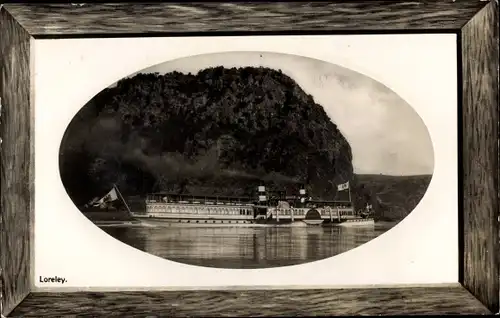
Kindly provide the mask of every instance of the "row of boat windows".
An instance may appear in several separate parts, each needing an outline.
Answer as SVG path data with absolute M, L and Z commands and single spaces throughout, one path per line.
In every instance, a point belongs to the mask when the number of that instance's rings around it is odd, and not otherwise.
M 154 206 L 150 206 L 147 208 L 147 212 L 153 212 L 174 213 L 197 214 L 208 214 L 231 215 L 252 215 L 253 211 L 254 210 L 241 208 L 242 209 L 226 208 L 204 208 L 200 209 L 191 207 L 176 207 Z
M 305 215 L 307 212 L 307 210 L 303 210 L 287 209 L 277 209 L 272 212 L 276 212 L 281 215 L 291 215 L 293 211 L 293 215 Z
M 347 221 L 351 222 L 364 222 L 367 220 L 365 219 L 352 219 Z
M 307 213 L 307 210 L 284 209 L 283 209 L 276 209 L 272 211 L 279 213 L 277 214 L 286 215 L 291 215 L 293 211 L 293 215 L 303 215 Z M 337 210 L 332 210 L 332 214 L 336 216 L 339 212 L 342 215 L 353 215 L 353 211 L 351 210 L 341 210 L 337 212 Z M 318 212 L 322 215 L 329 215 L 331 211 L 323 210 L 318 210 Z
M 177 223 L 192 223 L 213 224 L 246 224 L 251 223 L 251 221 L 239 220 L 190 220 L 179 220 L 181 219 L 177 220 Z M 155 217 L 161 217 L 161 215 L 149 215 L 150 218 Z
M 146 200 L 146 204 L 159 204 L 163 205 L 167 204 L 180 205 L 207 205 L 216 207 L 217 206 L 244 206 L 242 205 L 249 206 L 254 206 L 250 203 L 245 204 L 240 202 L 220 202 L 202 201 L 204 202 L 196 201 L 177 201 L 167 202 L 159 200 Z M 324 205 L 308 204 L 307 207 L 310 208 L 320 208 L 325 207 Z M 348 209 L 351 207 L 344 205 L 338 205 L 333 208 L 340 209 Z
M 164 203 L 177 204 L 183 204 L 204 205 L 223 205 L 221 206 L 227 205 L 231 206 L 240 205 L 244 205 L 251 206 L 254 204 L 248 203 L 247 204 L 240 202 L 222 202 L 202 201 L 203 202 L 197 201 L 168 201 L 154 200 L 146 200 L 147 205 L 148 204 L 155 203 L 166 204 Z
M 166 208 L 163 206 L 149 206 L 147 212 L 179 213 L 194 214 L 207 214 L 230 215 L 252 215 L 253 210 L 249 209 L 241 209 L 219 208 L 209 208 L 199 209 L 187 207 Z M 292 211 L 294 215 L 303 215 L 307 213 L 307 211 L 302 209 L 277 209 L 273 211 L 283 215 L 292 215 Z M 354 211 L 350 210 L 339 211 L 339 213 L 343 215 L 352 215 Z M 318 212 L 322 215 L 329 215 L 330 212 L 326 210 L 319 210 Z M 333 214 L 337 215 L 337 210 L 332 210 Z

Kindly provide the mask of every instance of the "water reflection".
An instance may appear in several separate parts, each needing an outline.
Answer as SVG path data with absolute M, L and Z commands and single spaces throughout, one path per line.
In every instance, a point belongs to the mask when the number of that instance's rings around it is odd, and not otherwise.
M 379 224 L 372 227 L 359 228 L 337 227 L 328 228 L 318 227 L 305 227 L 289 228 L 281 227 L 253 228 L 235 227 L 207 228 L 171 227 L 167 228 L 125 227 L 104 227 L 103 230 L 117 239 L 129 245 L 157 256 L 178 262 L 209 267 L 230 268 L 258 268 L 282 266 L 299 264 L 326 258 L 345 252 L 369 241 L 391 228 L 394 224 Z

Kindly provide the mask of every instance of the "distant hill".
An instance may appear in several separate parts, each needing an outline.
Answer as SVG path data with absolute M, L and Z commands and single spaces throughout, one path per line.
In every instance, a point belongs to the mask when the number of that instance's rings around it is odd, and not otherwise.
M 356 175 L 357 182 L 354 192 L 357 194 L 364 191 L 370 196 L 374 198 L 377 203 L 373 206 L 376 210 L 376 216 L 378 220 L 398 221 L 407 216 L 413 210 L 423 197 L 431 181 L 432 175 L 404 176 L 368 175 Z M 354 199 L 358 199 L 356 196 Z

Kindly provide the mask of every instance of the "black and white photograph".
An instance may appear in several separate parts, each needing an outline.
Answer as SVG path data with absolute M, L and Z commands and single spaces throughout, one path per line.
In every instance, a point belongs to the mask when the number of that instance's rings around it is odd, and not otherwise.
M 359 72 L 332 63 L 298 55 L 258 51 L 240 51 L 195 55 L 168 61 L 136 72 L 105 88 L 84 105 L 67 127 L 59 149 L 60 178 L 69 197 L 84 216 L 112 237 L 139 250 L 176 262 L 207 267 L 246 269 L 296 265 L 332 257 L 360 246 L 392 228 L 412 212 L 424 196 L 433 175 L 434 163 L 433 145 L 426 125 L 412 106 L 385 85 Z
M 477 1 L 383 1 L 218 3 L 79 3 L 57 4 L 6 3 L 0 6 L 0 317 L 145 316 L 308 316 L 496 314 L 499 308 L 498 151 L 498 0 Z

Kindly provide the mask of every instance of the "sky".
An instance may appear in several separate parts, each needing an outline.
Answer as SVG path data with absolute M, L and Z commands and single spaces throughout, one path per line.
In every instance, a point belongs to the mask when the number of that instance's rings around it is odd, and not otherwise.
M 173 71 L 196 73 L 204 68 L 218 66 L 230 67 L 261 66 L 278 69 L 295 80 L 306 93 L 311 94 L 316 102 L 324 107 L 325 111 L 351 145 L 353 156 L 353 166 L 356 174 L 413 175 L 433 174 L 434 160 L 432 143 L 426 126 L 414 109 L 394 92 L 382 84 L 358 72 L 324 61 L 294 55 L 264 52 L 225 52 L 220 53 L 197 55 L 170 61 L 142 70 L 136 73 L 157 72 L 161 74 Z

